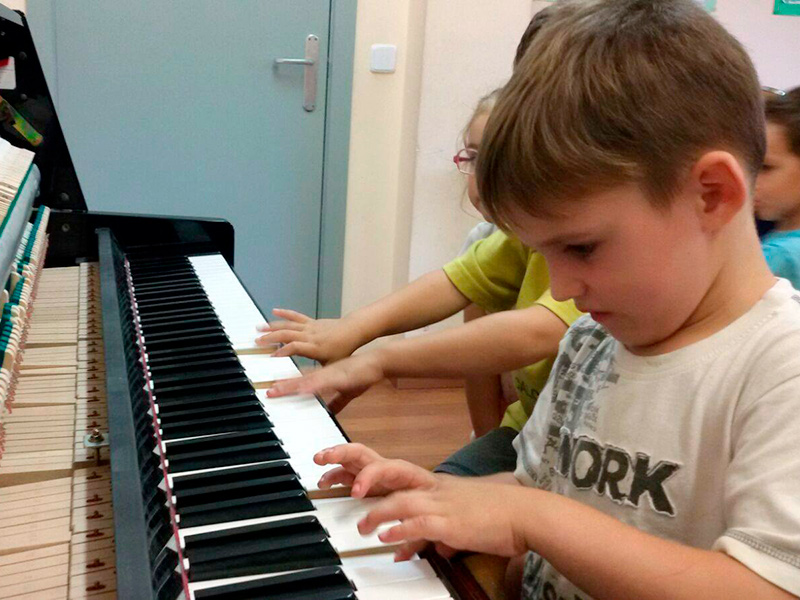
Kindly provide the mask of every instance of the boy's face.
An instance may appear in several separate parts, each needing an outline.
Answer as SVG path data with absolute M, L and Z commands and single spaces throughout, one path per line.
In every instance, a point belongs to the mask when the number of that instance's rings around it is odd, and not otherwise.
M 548 263 L 553 297 L 559 300 L 574 299 L 578 308 L 587 312 L 630 350 L 646 352 L 649 347 L 666 340 L 689 323 L 709 288 L 712 277 L 709 240 L 702 230 L 697 212 L 697 203 L 686 197 L 675 198 L 670 209 L 659 209 L 650 204 L 637 186 L 629 185 L 564 204 L 560 215 L 555 217 L 534 217 L 519 210 L 513 211 L 514 232 L 524 244 L 541 252 Z
M 763 167 L 757 179 L 755 194 L 755 210 L 758 217 L 767 220 L 780 222 L 800 214 L 800 157 L 791 152 L 784 126 L 773 123 L 767 123 L 767 151 Z

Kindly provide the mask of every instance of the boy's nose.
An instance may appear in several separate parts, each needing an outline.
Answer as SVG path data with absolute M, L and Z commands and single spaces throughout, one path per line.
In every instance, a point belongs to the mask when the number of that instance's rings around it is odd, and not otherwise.
M 554 300 L 561 302 L 577 298 L 583 295 L 585 286 L 580 280 L 569 273 L 561 270 L 553 271 L 552 268 L 550 274 L 551 294 Z

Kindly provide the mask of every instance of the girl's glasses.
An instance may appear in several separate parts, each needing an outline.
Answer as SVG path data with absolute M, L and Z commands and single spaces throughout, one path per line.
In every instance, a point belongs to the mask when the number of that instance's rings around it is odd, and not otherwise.
M 768 94 L 779 96 L 784 96 L 787 94 L 784 90 L 768 86 L 762 86 L 762 91 Z
M 459 172 L 468 175 L 474 175 L 477 156 L 477 149 L 463 148 L 452 158 Z

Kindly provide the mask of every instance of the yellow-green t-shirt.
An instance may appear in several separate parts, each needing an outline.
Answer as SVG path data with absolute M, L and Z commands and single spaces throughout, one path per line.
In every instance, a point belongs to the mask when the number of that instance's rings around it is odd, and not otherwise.
M 513 309 L 527 308 L 536 305 L 544 306 L 570 326 L 581 314 L 572 301 L 558 302 L 553 299 L 550 290 L 549 274 L 546 263 L 541 254 L 525 247 L 516 237 L 497 231 L 488 237 L 477 241 L 461 256 L 444 266 L 444 271 L 456 288 L 472 302 L 487 312 L 496 312 Z M 533 407 L 548 378 L 555 356 L 514 372 L 514 382 L 520 399 L 508 407 L 501 424 L 520 431 L 532 412 Z

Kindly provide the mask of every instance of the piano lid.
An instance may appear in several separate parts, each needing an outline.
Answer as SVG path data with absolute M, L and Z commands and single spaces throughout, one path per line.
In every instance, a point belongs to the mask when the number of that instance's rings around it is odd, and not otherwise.
M 36 152 L 34 162 L 38 167 L 41 174 L 40 194 L 35 205 L 44 204 L 52 208 L 86 212 L 87 206 L 67 146 L 34 44 L 28 23 L 23 14 L 0 4 L 0 99 L 0 136 L 14 145 Z

